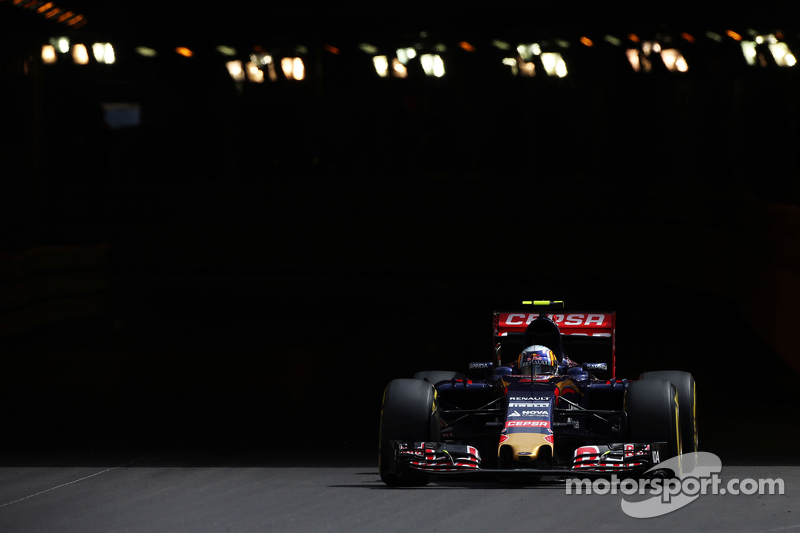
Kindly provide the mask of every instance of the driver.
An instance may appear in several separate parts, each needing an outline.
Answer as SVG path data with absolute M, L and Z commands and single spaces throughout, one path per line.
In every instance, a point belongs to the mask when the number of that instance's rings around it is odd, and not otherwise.
M 533 345 L 524 349 L 519 356 L 517 363 L 521 375 L 530 376 L 553 376 L 557 374 L 558 368 L 558 361 L 553 351 L 545 346 L 539 345 Z

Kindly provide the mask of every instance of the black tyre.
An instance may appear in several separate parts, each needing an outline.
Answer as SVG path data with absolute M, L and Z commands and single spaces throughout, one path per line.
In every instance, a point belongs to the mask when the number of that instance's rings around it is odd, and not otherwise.
M 426 380 L 435 385 L 437 383 L 441 381 L 456 379 L 463 379 L 465 378 L 464 374 L 450 371 L 422 371 L 414 374 L 414 379 L 421 380 Z
M 668 457 L 662 457 L 662 461 L 681 454 L 681 446 L 678 397 L 676 389 L 669 381 L 664 380 L 648 379 L 633 382 L 629 384 L 625 394 L 625 405 L 627 433 L 629 441 L 639 443 L 667 442 Z
M 646 380 L 658 379 L 670 381 L 677 390 L 680 412 L 680 419 L 682 442 L 682 453 L 689 453 L 698 451 L 698 435 L 696 413 L 696 382 L 690 373 L 679 371 L 656 371 L 643 373 L 639 379 Z
M 436 442 L 440 441 L 440 424 L 435 389 L 431 383 L 416 379 L 398 379 L 391 381 L 385 390 L 381 414 L 379 445 L 379 472 L 382 480 L 389 486 L 425 486 L 429 481 L 428 476 L 415 472 L 408 472 L 401 475 L 392 472 L 392 465 L 394 460 L 392 448 L 389 442 L 393 440 L 399 440 L 411 442 L 420 442 L 425 441 Z

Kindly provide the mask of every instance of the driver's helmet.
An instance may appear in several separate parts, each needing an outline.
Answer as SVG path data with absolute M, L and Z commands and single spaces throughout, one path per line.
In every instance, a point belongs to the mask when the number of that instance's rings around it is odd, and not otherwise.
M 521 353 L 518 359 L 518 367 L 521 375 L 531 376 L 544 375 L 556 375 L 558 368 L 558 361 L 553 351 L 545 346 L 539 345 L 533 345 L 524 349 Z

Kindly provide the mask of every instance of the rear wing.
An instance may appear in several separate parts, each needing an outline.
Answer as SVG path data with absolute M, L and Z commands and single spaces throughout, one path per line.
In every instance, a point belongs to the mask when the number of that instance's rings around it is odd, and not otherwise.
M 616 312 L 595 312 L 571 311 L 545 314 L 558 326 L 565 349 L 571 358 L 598 352 L 592 347 L 611 347 L 611 377 L 614 378 L 616 365 L 615 342 Z M 522 311 L 495 311 L 493 318 L 494 344 L 497 357 L 497 365 L 501 364 L 500 358 L 502 353 L 515 356 L 524 348 L 524 333 L 528 325 L 540 316 L 540 312 Z M 607 352 L 604 358 L 608 357 Z

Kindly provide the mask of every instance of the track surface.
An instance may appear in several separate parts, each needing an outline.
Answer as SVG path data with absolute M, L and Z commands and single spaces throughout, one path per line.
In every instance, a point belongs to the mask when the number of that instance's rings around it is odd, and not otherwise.
M 95 456 L 7 457 L 0 469 L 0 530 L 6 533 L 42 531 L 74 532 L 95 531 L 458 531 L 528 531 L 545 528 L 594 528 L 623 531 L 699 531 L 754 532 L 800 531 L 800 467 L 723 466 L 722 478 L 782 478 L 785 483 L 785 495 L 701 496 L 688 506 L 661 517 L 642 520 L 628 517 L 620 510 L 621 495 L 567 495 L 563 482 L 552 481 L 537 485 L 508 485 L 496 483 L 441 482 L 419 489 L 389 489 L 381 483 L 373 461 L 366 457 L 336 460 L 332 456 L 278 461 L 274 456 L 239 455 L 235 461 L 208 453 L 161 450 L 140 455 L 122 454 L 99 459 Z

